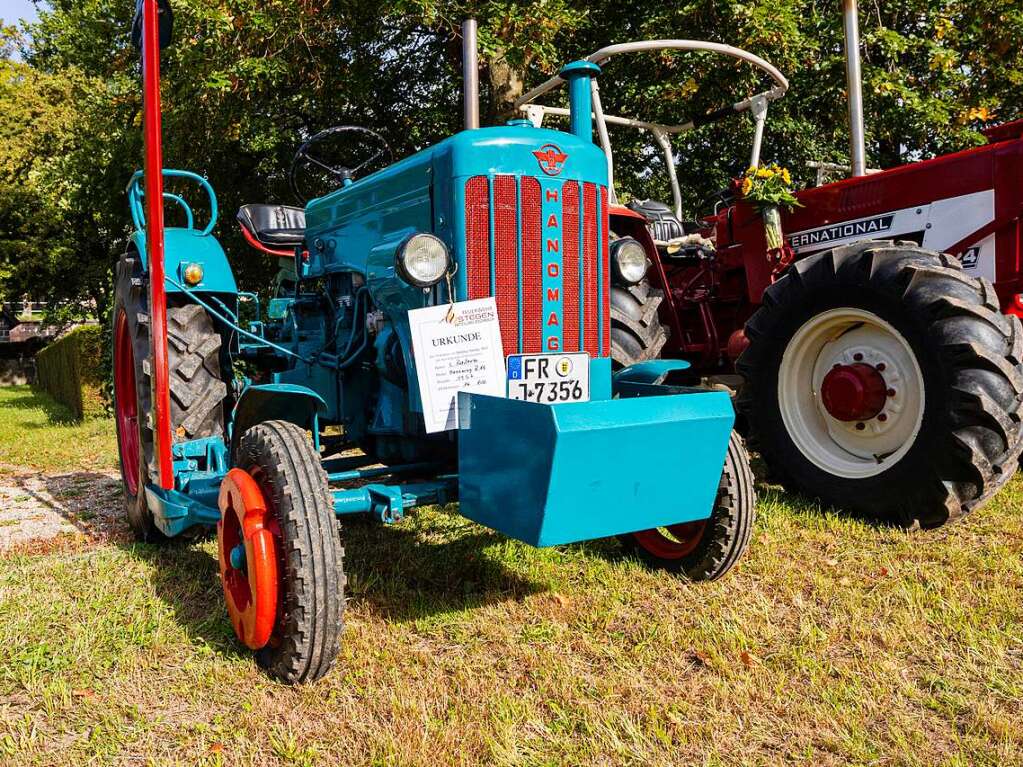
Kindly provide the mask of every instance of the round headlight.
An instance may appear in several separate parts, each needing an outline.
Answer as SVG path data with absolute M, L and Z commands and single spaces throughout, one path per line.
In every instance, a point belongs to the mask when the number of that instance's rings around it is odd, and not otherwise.
M 627 237 L 614 241 L 611 246 L 611 260 L 617 278 L 628 285 L 636 284 L 644 278 L 648 267 L 648 261 L 645 249 L 638 241 L 632 238 Z
M 443 241 L 430 234 L 419 233 L 411 236 L 398 248 L 396 260 L 396 267 L 401 277 L 407 282 L 417 287 L 430 288 L 444 278 L 450 267 L 450 258 L 448 250 Z

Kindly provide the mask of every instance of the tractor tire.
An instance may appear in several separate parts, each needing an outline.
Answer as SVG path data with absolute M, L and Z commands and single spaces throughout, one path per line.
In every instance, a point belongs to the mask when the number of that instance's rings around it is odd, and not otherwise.
M 127 252 L 118 263 L 113 317 L 114 331 L 114 400 L 126 516 L 133 532 L 140 541 L 152 543 L 164 541 L 166 537 L 157 528 L 146 502 L 144 486 L 158 472 L 152 423 L 151 364 L 148 300 L 148 282 L 137 253 Z M 224 403 L 227 393 L 221 349 L 221 336 L 215 330 L 212 318 L 196 304 L 174 305 L 169 303 L 167 310 L 169 379 L 171 406 L 171 429 L 174 442 L 224 434 Z M 136 466 L 132 455 L 138 453 Z
M 267 421 L 252 427 L 241 436 L 236 466 L 252 475 L 260 486 L 277 525 L 280 577 L 278 619 L 268 644 L 256 653 L 257 662 L 276 678 L 290 684 L 311 682 L 324 676 L 335 664 L 343 625 L 344 595 L 343 550 L 325 471 L 306 433 L 296 425 L 281 421 Z
M 956 258 L 922 249 L 912 242 L 870 241 L 840 247 L 799 260 L 765 292 L 762 306 L 745 325 L 749 344 L 735 365 L 745 379 L 737 403 L 748 424 L 751 446 L 760 452 L 772 476 L 787 488 L 848 512 L 908 528 L 935 528 L 985 503 L 1007 482 L 1016 469 L 1023 446 L 1023 331 L 1017 318 L 1001 314 L 992 283 L 967 276 Z
M 646 279 L 631 287 L 612 285 L 610 294 L 611 338 L 611 357 L 614 368 L 618 369 L 657 358 L 668 338 L 668 329 L 659 321 L 658 310 L 663 298 L 663 292 L 652 288 Z
M 624 544 L 649 566 L 675 573 L 691 581 L 709 581 L 719 579 L 734 566 L 748 547 L 755 518 L 756 503 L 753 474 L 742 438 L 734 430 L 730 437 L 715 504 L 709 519 L 640 532 L 621 537 Z

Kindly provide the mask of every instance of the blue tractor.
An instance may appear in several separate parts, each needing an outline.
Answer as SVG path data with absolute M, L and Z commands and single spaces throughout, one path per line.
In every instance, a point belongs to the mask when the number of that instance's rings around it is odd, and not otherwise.
M 460 514 L 533 546 L 551 546 L 617 535 L 646 561 L 692 580 L 715 579 L 731 569 L 748 544 L 754 512 L 753 480 L 727 393 L 665 385 L 666 376 L 687 363 L 661 360 L 613 370 L 610 354 L 610 287 L 642 281 L 647 264 L 642 246 L 609 230 L 607 162 L 591 136 L 591 83 L 600 71 L 592 62 L 574 62 L 561 71 L 570 93 L 570 133 L 537 128 L 525 121 L 477 128 L 472 77 L 467 78 L 467 130 L 365 176 L 372 163 L 390 159 L 384 139 L 367 129 L 335 128 L 314 137 L 299 150 L 291 174 L 297 188 L 312 169 L 336 187 L 300 207 L 245 205 L 238 216 L 249 243 L 281 260 L 277 290 L 262 312 L 256 295 L 240 292 L 214 231 L 218 204 L 208 181 L 190 172 L 164 169 L 160 150 L 159 49 L 170 37 L 170 7 L 162 0 L 139 0 L 136 34 L 142 49 L 145 92 L 146 168 L 131 179 L 127 193 L 136 231 L 118 264 L 114 317 L 115 409 L 127 518 L 139 540 L 157 542 L 215 527 L 226 606 L 237 635 L 273 676 L 291 683 L 315 680 L 329 670 L 336 656 L 344 606 L 343 551 L 338 521 L 351 514 L 373 515 L 384 523 L 397 523 L 414 507 L 459 501 Z M 500 393 L 457 392 L 454 428 L 428 431 L 411 316 L 429 306 L 452 312 L 474 301 L 497 308 Z M 362 159 L 337 166 L 323 159 L 325 143 L 347 133 L 380 145 Z M 210 210 L 201 229 L 183 196 L 163 191 L 167 177 L 194 182 L 208 197 Z M 180 209 L 184 227 L 163 226 L 165 203 Z M 467 71 L 475 68 L 474 26 L 467 27 Z M 245 305 L 255 308 L 257 319 L 238 318 Z

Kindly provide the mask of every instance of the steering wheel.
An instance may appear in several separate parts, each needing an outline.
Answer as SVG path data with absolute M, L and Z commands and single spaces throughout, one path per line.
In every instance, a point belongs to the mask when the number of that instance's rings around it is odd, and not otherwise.
M 291 189 L 300 204 L 304 205 L 311 199 L 321 196 L 354 179 L 359 172 L 377 170 L 393 162 L 393 151 L 382 135 L 370 129 L 352 125 L 341 125 L 326 129 L 314 135 L 301 145 L 294 156 L 289 175 Z

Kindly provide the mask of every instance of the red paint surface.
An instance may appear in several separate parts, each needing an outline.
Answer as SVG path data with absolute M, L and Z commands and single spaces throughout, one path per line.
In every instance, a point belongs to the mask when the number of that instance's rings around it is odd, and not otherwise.
M 886 385 L 883 377 L 873 366 L 861 362 L 850 365 L 838 365 L 827 373 L 821 385 L 821 397 L 825 408 L 830 415 L 838 420 L 846 422 L 869 420 L 880 413 L 886 400 Z
M 654 529 L 633 533 L 634 540 L 643 548 L 655 557 L 666 560 L 677 560 L 689 555 L 695 550 L 702 537 L 707 524 L 707 520 L 699 520 L 693 522 L 673 525 L 666 528 L 670 535 L 666 535 L 661 529 Z
M 600 352 L 600 341 L 598 335 L 598 322 L 597 314 L 600 303 L 600 295 L 597 268 L 598 251 L 597 246 L 599 208 L 597 202 L 597 191 L 595 183 L 583 183 L 583 190 L 581 212 L 583 223 L 584 294 L 583 299 L 585 325 L 583 331 L 583 347 L 591 356 L 598 356 Z
M 542 318 L 543 306 L 542 283 L 542 213 L 541 190 L 538 179 L 525 177 L 521 180 L 522 188 L 522 293 L 523 353 L 536 354 L 542 351 Z
M 276 520 L 256 479 L 245 471 L 236 468 L 231 470 L 221 483 L 219 498 L 221 517 L 217 527 L 219 567 L 228 613 L 237 636 L 250 649 L 259 649 L 268 645 L 277 621 L 279 595 L 281 591 L 277 564 L 279 543 L 274 534 Z M 238 545 L 243 545 L 246 553 L 246 568 L 235 570 L 230 562 L 231 551 Z
M 569 352 L 574 352 L 582 350 L 580 338 L 580 295 L 579 184 L 575 181 L 567 181 L 562 188 L 562 201 L 563 209 L 562 222 L 563 242 L 562 265 L 563 335 L 563 350 Z
M 126 312 L 122 309 L 115 320 L 114 341 L 115 368 L 114 377 L 116 408 L 115 415 L 119 438 L 119 451 L 123 474 L 128 491 L 132 496 L 137 495 L 139 489 L 140 463 L 138 420 L 138 406 L 133 341 L 129 327 Z
M 154 412 L 154 440 L 157 462 L 157 484 L 164 489 L 174 489 L 174 480 L 171 454 L 172 436 L 171 432 L 164 258 L 163 171 L 159 55 L 158 9 L 156 0 L 144 0 L 143 40 L 144 112 L 146 234 L 147 260 L 150 274 L 149 303 L 153 368 L 152 377 Z

